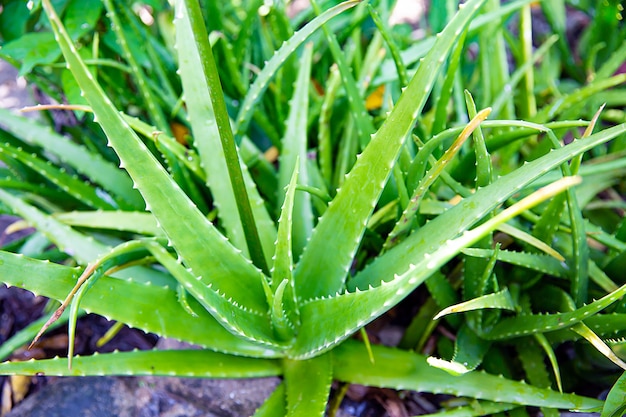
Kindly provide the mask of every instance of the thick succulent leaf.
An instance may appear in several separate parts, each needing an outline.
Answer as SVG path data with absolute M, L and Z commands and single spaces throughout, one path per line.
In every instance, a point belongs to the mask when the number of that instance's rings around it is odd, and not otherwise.
M 348 282 L 348 288 L 351 292 L 356 288 L 365 289 L 379 284 L 381 280 L 390 278 L 395 274 L 402 273 L 412 267 L 415 262 L 427 255 L 437 251 L 449 240 L 466 230 L 512 195 L 524 188 L 549 171 L 575 156 L 585 152 L 626 132 L 626 124 L 621 124 L 565 146 L 524 165 L 512 173 L 496 180 L 492 185 L 477 190 L 474 194 L 427 223 L 398 245 L 375 260 Z
M 114 230 L 129 232 L 151 236 L 163 237 L 163 231 L 159 228 L 156 220 L 152 214 L 144 212 L 128 211 L 108 211 L 99 210 L 95 211 L 76 211 L 56 213 L 51 216 L 65 225 L 87 228 Z
M 184 98 L 194 138 L 194 144 L 200 156 L 202 167 L 206 174 L 206 181 L 211 191 L 215 206 L 218 210 L 218 215 L 229 239 L 247 255 L 248 251 L 245 235 L 238 211 L 235 192 L 228 176 L 223 174 L 228 172 L 227 164 L 213 107 L 211 103 L 208 82 L 202 70 L 202 58 L 196 45 L 196 40 L 187 10 L 180 1 L 175 20 L 179 70 L 184 92 Z M 264 254 L 269 265 L 276 236 L 275 226 L 244 163 L 240 163 L 248 195 L 250 199 L 254 218 L 257 225 Z
M 544 352 L 536 341 L 537 340 L 528 339 L 516 345 L 517 355 L 526 375 L 526 380 L 531 384 L 538 387 L 549 388 L 552 384 L 549 373 L 547 369 Z
M 601 417 L 615 417 L 622 416 L 626 410 L 626 399 L 624 396 L 624 392 L 626 392 L 626 373 L 624 373 L 615 383 L 609 392 L 602 410 Z
M 431 414 L 425 414 L 421 417 L 468 417 L 494 415 L 501 415 L 505 412 L 520 407 L 519 405 L 515 404 L 497 402 L 497 403 L 486 401 L 473 401 L 468 405 L 463 405 L 452 408 L 448 410 L 441 411 Z
M 267 307 L 262 285 L 263 274 L 257 269 L 235 248 L 227 241 L 193 204 L 186 195 L 167 173 L 124 120 L 89 72 L 68 37 L 49 1 L 44 0 L 43 4 L 68 65 L 115 151 L 147 202 L 147 209 L 152 212 L 185 263 L 195 275 L 218 291 L 253 310 L 264 312 Z
M 92 237 L 84 235 L 43 212 L 19 198 L 12 195 L 0 188 L 0 200 L 11 208 L 15 213 L 23 218 L 32 226 L 42 233 L 62 251 L 70 255 L 81 265 L 86 265 L 108 251 L 110 247 L 97 241 Z M 162 272 L 142 267 L 132 267 L 125 270 L 116 272 L 115 276 L 128 278 L 139 281 L 148 282 L 159 285 L 170 285 L 172 281 L 168 275 Z M 0 265 L 0 273 L 2 270 L 2 265 Z
M 549 256 L 535 253 L 519 252 L 504 250 L 500 250 L 496 255 L 498 261 L 504 262 L 522 267 L 556 277 L 561 278 L 566 278 L 570 276 L 571 272 L 561 256 L 556 251 L 552 250 L 553 255 Z M 614 291 L 618 287 L 597 264 L 590 259 L 588 267 L 591 280 L 607 292 Z M 461 250 L 464 254 L 475 257 L 491 258 L 494 254 L 494 251 L 490 249 L 470 248 Z M 556 201 L 558 197 L 551 201 Z
M 613 352 L 609 345 L 583 323 L 578 322 L 570 328 L 583 337 L 590 343 L 602 354 L 608 359 L 612 361 L 616 365 L 626 371 L 626 363 Z
M 17 116 L 4 109 L 0 109 L 0 125 L 6 130 L 26 143 L 40 146 L 63 162 L 73 167 L 78 172 L 84 175 L 94 182 L 101 185 L 104 189 L 119 198 L 120 208 L 142 208 L 144 204 L 141 195 L 132 186 L 132 181 L 126 172 L 106 161 L 100 155 L 91 153 L 87 149 L 72 142 L 66 138 L 54 132 L 49 127 L 41 125 L 31 119 Z
M 290 286 L 292 286 L 293 255 L 292 250 L 293 211 L 295 203 L 296 191 L 300 163 L 297 157 L 293 165 L 293 172 L 290 180 L 286 187 L 286 191 L 279 220 L 278 235 L 275 247 L 273 268 L 272 269 L 272 290 L 275 292 L 279 284 L 286 279 L 290 281 Z
M 336 67 L 331 67 L 325 83 L 325 94 L 322 100 L 319 117 L 317 141 L 318 141 L 318 150 L 317 154 L 319 167 L 324 183 L 327 187 L 332 183 L 333 171 L 333 147 L 331 137 L 331 120 L 334 108 L 334 103 L 336 102 L 340 85 L 340 78 Z
M 286 387 L 287 407 L 287 416 L 292 417 L 323 417 L 325 412 L 333 377 L 332 368 L 332 354 L 324 354 L 312 359 L 304 360 L 284 360 L 283 364 Z
M 507 224 L 503 224 L 498 230 L 506 234 L 523 242 L 528 245 L 532 246 L 541 251 L 551 256 L 555 259 L 561 262 L 565 260 L 562 255 L 550 246 L 542 241 L 536 238 L 530 234 L 518 228 Z
M 298 297 L 303 299 L 333 295 L 342 290 L 347 273 L 365 230 L 366 223 L 374 208 L 395 162 L 396 157 L 406 137 L 412 128 L 425 103 L 439 71 L 453 45 L 485 0 L 471 0 L 465 4 L 440 35 L 430 52 L 420 64 L 416 73 L 394 108 L 359 158 L 316 227 L 298 265 L 294 275 Z
M 31 226 L 43 233 L 63 251 L 72 256 L 79 264 L 86 265 L 107 251 L 108 247 L 101 243 L 74 230 L 70 227 L 55 220 L 38 209 L 19 198 L 1 189 L 0 190 L 0 201 L 13 209 L 14 213 L 28 221 Z
M 165 267 L 196 300 L 232 333 L 248 340 L 272 346 L 277 346 L 272 341 L 274 337 L 270 322 L 270 317 L 266 314 L 261 314 L 248 310 L 245 305 L 240 305 L 201 282 L 171 256 L 164 247 L 152 240 L 145 240 L 144 243 L 159 263 Z
M 514 311 L 516 307 L 507 288 L 506 289 L 495 293 L 488 294 L 460 303 L 447 307 L 438 313 L 432 320 L 436 320 L 446 315 L 456 313 L 484 309 L 502 309 Z
M 91 356 L 74 357 L 72 369 L 68 369 L 66 360 L 60 358 L 0 363 L 0 375 L 37 375 L 60 376 L 101 376 L 105 375 L 138 376 L 146 375 L 213 378 L 247 378 L 277 376 L 282 372 L 279 360 L 241 357 L 205 350 L 154 350 L 150 351 L 117 352 L 105 354 L 95 354 Z
M 268 356 L 278 356 L 277 352 L 269 348 L 248 342 L 230 333 L 193 299 L 189 301 L 192 308 L 197 313 L 196 317 L 189 315 L 178 301 L 175 289 L 106 277 L 102 277 L 84 296 L 81 302 L 81 308 L 101 315 L 111 320 L 121 321 L 133 327 L 162 336 L 178 339 L 223 352 L 257 357 Z M 33 293 L 61 301 L 72 289 L 81 273 L 80 269 L 67 267 L 26 258 L 22 256 L 0 251 L 0 263 L 2 271 L 2 283 L 27 289 Z
M 296 157 L 293 174 L 287 188 L 279 221 L 278 234 L 271 277 L 271 290 L 273 297 L 271 316 L 278 335 L 285 340 L 292 337 L 295 332 L 295 327 L 299 321 L 299 314 L 293 281 L 293 264 L 292 241 L 293 212 L 295 203 L 297 181 L 299 172 L 299 161 Z
M 214 133 L 218 133 L 225 164 L 233 193 L 236 197 L 235 202 L 246 244 L 252 262 L 268 275 L 269 270 L 250 203 L 247 189 L 241 167 L 241 163 L 235 139 L 233 134 L 220 78 L 211 45 L 206 35 L 206 30 L 204 18 L 199 2 L 195 0 L 181 0 L 176 3 L 175 15 L 180 16 L 188 22 L 189 34 L 197 53 L 201 58 L 198 62 L 200 66 L 198 75 L 203 76 L 213 112 L 211 121 L 215 121 Z
M 279 169 L 279 191 L 288 186 L 296 161 L 299 161 L 298 173 L 298 181 L 300 185 L 312 185 L 309 176 L 307 165 L 307 129 L 309 102 L 309 92 L 313 44 L 306 44 L 299 62 L 299 70 L 293 96 L 290 102 L 290 109 L 282 144 Z M 295 195 L 293 219 L 292 249 L 296 260 L 298 259 L 313 229 L 313 214 L 310 193 L 300 192 Z
M 584 320 L 584 323 L 594 332 L 604 338 L 621 337 L 626 329 L 626 314 L 620 313 L 606 313 L 594 315 Z M 567 341 L 578 340 L 582 337 L 568 328 L 565 329 L 544 334 L 551 344 L 558 344 Z
M 330 297 L 322 297 L 302 304 L 300 309 L 302 322 L 296 342 L 288 354 L 293 357 L 302 358 L 313 356 L 330 348 L 396 304 L 437 270 L 459 253 L 461 249 L 473 244 L 494 230 L 497 226 L 548 198 L 579 182 L 579 178 L 568 177 L 536 192 L 498 214 L 486 222 L 475 228 L 464 232 L 456 239 L 448 240 L 432 253 L 421 256 L 402 273 L 393 275 L 390 281 L 382 281 L 378 286 L 362 290 L 357 287 L 353 292 L 349 292 Z M 351 311 L 348 316 L 345 311 Z
M 497 254 L 497 260 L 526 268 L 556 277 L 563 278 L 567 278 L 568 272 L 566 265 L 560 261 L 551 256 L 541 254 L 500 250 Z M 468 248 L 461 251 L 468 256 L 488 258 L 494 255 L 494 251 L 490 249 Z
M 521 315 L 503 319 L 489 331 L 481 336 L 493 340 L 507 339 L 512 338 L 531 335 L 538 332 L 546 332 L 558 330 L 570 327 L 598 313 L 625 295 L 626 295 L 626 284 L 615 291 L 608 294 L 596 301 L 570 312 L 541 315 Z
M 600 400 L 569 394 L 563 394 L 547 389 L 539 388 L 523 383 L 476 371 L 454 376 L 443 370 L 430 366 L 423 355 L 381 346 L 372 346 L 375 362 L 370 363 L 365 345 L 354 341 L 347 341 L 333 350 L 334 377 L 339 380 L 351 383 L 399 389 L 407 389 L 423 392 L 439 393 L 515 404 L 552 407 L 578 410 L 593 409 L 602 405 Z
M 549 342 L 546 337 L 543 333 L 537 333 L 533 336 L 536 341 L 544 351 L 544 357 L 547 357 L 550 363 L 553 372 L 556 385 L 560 392 L 563 392 L 562 380 L 561 375 L 559 364 L 555 353 L 553 347 Z
M 280 383 L 277 387 L 267 399 L 262 406 L 257 409 L 255 413 L 252 417 L 278 417 L 286 415 L 286 406 L 285 383 Z
M 5 160 L 7 157 L 21 162 L 58 187 L 70 196 L 84 204 L 92 208 L 101 209 L 114 209 L 116 205 L 110 198 L 104 198 L 103 193 L 77 177 L 70 174 L 49 162 L 43 160 L 34 154 L 30 154 L 20 149 L 14 147 L 8 144 L 0 144 L 0 159 Z
M 457 337 L 455 341 L 454 352 L 452 362 L 461 365 L 463 369 L 468 371 L 475 370 L 482 362 L 484 357 L 488 352 L 491 346 L 491 342 L 484 340 L 466 324 L 464 324 L 457 333 Z

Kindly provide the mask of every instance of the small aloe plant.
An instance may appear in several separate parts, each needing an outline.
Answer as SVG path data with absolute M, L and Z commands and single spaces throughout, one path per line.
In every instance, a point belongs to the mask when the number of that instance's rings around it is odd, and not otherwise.
M 457 64 L 464 37 L 487 0 L 469 0 L 454 15 L 420 61 L 410 81 L 397 50 L 393 54 L 400 78 L 408 82 L 378 127 L 370 117 L 335 37 L 327 30 L 325 39 L 337 65 L 335 78 L 345 85 L 355 146 L 361 151 L 344 178 L 333 178 L 332 163 L 320 128 L 319 167 L 311 163 L 307 141 L 313 46 L 305 42 L 328 21 L 361 3 L 349 0 L 327 10 L 289 36 L 249 85 L 236 117 L 231 120 L 214 54 L 216 40 L 210 38 L 197 0 L 175 1 L 175 40 L 185 111 L 194 141 L 188 148 L 173 139 L 160 103 L 128 45 L 113 1 L 103 1 L 124 56 L 155 127 L 118 111 L 94 75 L 48 0 L 41 1 L 67 66 L 88 105 L 74 108 L 92 113 L 119 160 L 119 168 L 82 147 L 7 112 L 0 112 L 2 126 L 31 147 L 39 146 L 46 151 L 32 154 L 13 143 L 0 144 L 1 158 L 17 171 L 31 170 L 44 176 L 84 210 L 63 212 L 30 196 L 43 191 L 15 180 L 0 190 L 0 201 L 75 260 L 75 267 L 36 260 L 6 251 L 0 252 L 0 280 L 63 302 L 40 333 L 61 317 L 70 321 L 70 340 L 79 311 L 83 309 L 143 330 L 203 346 L 202 350 L 140 351 L 74 357 L 70 342 L 69 363 L 61 359 L 0 363 L 0 374 L 93 375 L 168 375 L 213 378 L 283 377 L 283 382 L 255 415 L 323 416 L 333 381 L 448 394 L 482 400 L 469 415 L 489 414 L 528 405 L 552 409 L 598 410 L 602 401 L 548 388 L 549 384 L 527 384 L 476 370 L 492 343 L 503 340 L 536 340 L 524 355 L 527 364 L 546 353 L 552 361 L 554 352 L 544 333 L 588 338 L 600 350 L 606 345 L 596 338 L 605 316 L 598 314 L 620 299 L 626 291 L 598 273 L 586 272 L 592 264 L 586 249 L 584 226 L 573 186 L 581 182 L 577 167 L 582 154 L 626 133 L 623 123 L 592 135 L 593 123 L 582 139 L 562 147 L 542 114 L 533 122 L 485 121 L 493 109 L 477 110 L 469 92 L 466 97 L 470 122 L 436 135 L 416 152 L 410 139 L 438 77 Z M 434 319 L 461 312 L 468 318 L 458 333 L 455 354 L 451 361 L 358 341 L 351 337 L 425 283 L 434 295 L 451 288 L 438 271 L 458 256 L 466 259 L 465 303 L 450 303 Z M 299 60 L 275 177 L 276 196 L 262 196 L 247 163 L 260 155 L 247 135 L 256 109 L 277 73 L 290 58 Z M 527 302 L 506 289 L 493 288 L 492 271 L 497 260 L 562 277 L 574 276 L 570 293 L 559 292 L 564 302 L 550 314 L 533 314 Z M 495 180 L 480 124 L 506 130 L 515 127 L 550 136 L 554 149 Z M 447 172 L 468 138 L 474 135 L 477 176 L 475 192 L 455 182 Z M 424 222 L 421 204 L 437 181 L 444 181 L 465 197 Z M 374 220 L 390 214 L 394 221 L 384 243 L 361 265 L 354 261 Z M 561 227 L 569 227 L 574 242 L 567 260 L 546 244 L 554 234 L 547 225 L 568 216 Z M 518 215 L 533 216 L 532 208 L 550 199 L 533 237 L 507 222 Z M 495 229 L 519 238 L 535 252 L 514 252 L 490 246 Z M 80 228 L 119 230 L 134 238 L 98 240 Z M 605 291 L 597 300 L 587 304 L 588 275 Z M 70 167 L 90 183 L 42 160 L 45 155 Z M 217 217 L 210 220 L 202 196 L 208 189 Z M 385 191 L 398 194 L 391 211 L 382 202 Z M 278 222 L 266 200 L 274 198 L 280 208 Z M 374 9 L 369 9 L 382 32 L 389 36 Z M 456 136 L 456 140 L 443 153 L 442 142 Z M 580 126 L 581 122 L 560 122 L 562 127 Z M 625 366 L 612 352 L 605 353 L 617 364 Z M 489 316 L 487 309 L 511 312 Z M 558 365 L 552 364 L 561 389 Z M 548 176 L 543 188 L 536 183 Z

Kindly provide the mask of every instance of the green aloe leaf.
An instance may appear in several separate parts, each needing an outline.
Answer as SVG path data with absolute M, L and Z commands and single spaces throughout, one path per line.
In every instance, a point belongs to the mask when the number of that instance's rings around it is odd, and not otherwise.
M 414 353 L 381 346 L 372 346 L 375 363 L 370 362 L 364 345 L 354 341 L 347 341 L 333 350 L 334 377 L 342 381 L 365 385 L 401 389 L 409 389 L 421 392 L 442 393 L 458 396 L 464 396 L 498 402 L 581 410 L 593 409 L 602 405 L 600 400 L 569 394 L 565 394 L 477 371 L 454 376 L 443 370 L 430 366 L 424 356 Z
M 367 221 L 375 206 L 390 173 L 400 149 L 421 111 L 446 57 L 463 30 L 486 0 L 470 0 L 458 13 L 438 38 L 435 44 L 427 56 L 421 63 L 416 73 L 384 123 L 374 136 L 359 158 L 316 227 L 296 269 L 295 278 L 298 297 L 304 299 L 334 295 L 342 290 L 349 269 L 364 232 Z M 342 239 L 334 239 L 338 233 L 342 234 Z
M 523 189 L 545 174 L 577 155 L 585 152 L 626 132 L 626 124 L 621 124 L 565 146 L 522 166 L 514 172 L 500 178 L 489 186 L 479 189 L 472 195 L 426 224 L 398 245 L 375 260 L 348 282 L 348 288 L 351 292 L 354 288 L 367 289 L 370 285 L 376 286 L 393 271 L 399 273 L 408 270 L 419 259 L 438 250 L 445 243 L 467 229 L 519 190 Z
M 237 203 L 238 196 L 230 178 L 223 176 L 228 170 L 215 113 L 210 97 L 210 87 L 204 74 L 202 63 L 203 59 L 196 45 L 197 39 L 186 8 L 181 5 L 175 21 L 179 68 L 179 74 L 181 78 L 184 92 L 184 100 L 186 104 L 194 138 L 194 146 L 198 151 L 202 167 L 205 173 L 206 183 L 211 191 L 219 217 L 229 239 L 248 256 L 248 248 L 243 225 L 238 212 Z M 245 164 L 241 163 L 241 169 L 248 196 L 251 200 L 252 210 L 267 263 L 271 266 L 270 259 L 276 237 L 275 227 L 258 192 Z
M 282 140 L 282 147 L 279 162 L 279 190 L 288 186 L 293 168 L 298 160 L 298 184 L 303 185 L 312 185 L 307 166 L 308 155 L 307 128 L 309 101 L 309 90 L 313 49 L 313 44 L 306 44 L 299 62 L 299 70 L 294 93 L 290 103 L 290 110 L 286 125 L 285 135 Z M 293 223 L 293 236 L 293 255 L 298 259 L 313 230 L 313 214 L 310 193 L 296 193 L 294 204 Z
M 144 212 L 116 211 L 109 211 L 98 210 L 96 211 L 76 211 L 57 213 L 53 213 L 52 217 L 57 220 L 66 225 L 87 228 L 115 230 L 122 231 L 151 236 L 164 237 L 163 232 L 159 227 L 156 220 L 152 214 Z
M 626 392 L 626 373 L 624 373 L 613 386 L 609 392 L 602 410 L 601 417 L 615 417 L 622 416 L 626 409 L 626 399 L 624 396 L 624 392 Z
M 515 305 L 508 290 L 506 289 L 498 292 L 484 295 L 464 302 L 447 307 L 438 313 L 433 319 L 435 320 L 449 314 L 489 308 L 504 309 L 514 311 L 515 309 Z
M 279 221 L 278 235 L 274 257 L 274 262 L 271 274 L 271 292 L 274 299 L 271 304 L 275 306 L 271 311 L 273 323 L 276 331 L 281 339 L 286 340 L 294 336 L 299 319 L 299 313 L 293 281 L 293 242 L 292 238 L 293 220 L 297 181 L 299 172 L 299 160 L 296 156 L 293 174 L 287 188 Z
M 329 349 L 372 320 L 393 306 L 464 248 L 473 244 L 494 230 L 497 226 L 546 199 L 579 182 L 579 178 L 567 177 L 536 192 L 498 214 L 486 222 L 471 230 L 467 230 L 454 239 L 448 240 L 431 253 L 427 253 L 415 258 L 408 268 L 401 273 L 394 273 L 390 276 L 388 271 L 384 276 L 389 278 L 389 281 L 382 280 L 377 286 L 364 289 L 356 288 L 352 291 L 331 297 L 323 297 L 302 303 L 300 310 L 302 322 L 296 342 L 288 353 L 291 357 L 302 358 L 310 357 Z M 346 311 L 351 311 L 349 317 L 342 313 Z M 321 322 L 318 317 L 326 317 Z
M 273 342 L 274 336 L 267 314 L 261 314 L 248 310 L 246 306 L 237 304 L 197 279 L 168 253 L 166 249 L 153 240 L 139 241 L 139 245 L 145 245 L 158 262 L 165 267 L 190 294 L 209 312 L 232 333 L 250 341 L 274 346 L 278 345 Z
M 312 359 L 303 361 L 286 359 L 283 364 L 286 387 L 287 407 L 287 416 L 292 417 L 323 417 L 325 412 L 332 381 L 333 362 L 331 354 L 324 354 Z
M 194 300 L 189 300 L 190 305 L 197 314 L 197 317 L 190 316 L 179 302 L 176 289 L 107 277 L 102 277 L 84 296 L 81 302 L 81 307 L 88 312 L 95 312 L 110 320 L 122 321 L 130 326 L 165 337 L 169 337 L 200 345 L 213 350 L 255 357 L 278 356 L 277 352 L 268 347 L 246 341 L 228 331 L 207 311 Z M 73 288 L 82 270 L 35 260 L 6 252 L 0 251 L 0 262 L 3 272 L 3 281 L 8 285 L 27 288 L 36 294 L 62 301 Z M 184 317 L 184 326 L 180 323 Z M 112 298 L 117 301 L 111 303 Z
M 616 365 L 626 371 L 626 363 L 614 353 L 606 342 L 605 342 L 587 326 L 583 323 L 579 322 L 572 326 L 572 331 L 577 333 L 583 337 L 590 343 L 602 354 L 608 359 L 612 361 Z
M 82 203 L 92 208 L 101 209 L 111 209 L 115 208 L 115 203 L 111 201 L 110 197 L 106 198 L 94 188 L 77 177 L 72 175 L 50 163 L 43 160 L 34 154 L 30 154 L 7 144 L 0 144 L 0 160 L 7 157 L 21 162 L 58 187 L 70 196 Z
M 625 285 L 594 302 L 569 312 L 541 315 L 521 315 L 503 319 L 490 330 L 482 336 L 492 340 L 498 340 L 531 335 L 538 332 L 548 332 L 568 328 L 598 313 L 625 295 L 626 295 L 626 285 Z
M 43 5 L 49 18 L 69 67 L 81 88 L 95 115 L 125 168 L 133 179 L 146 201 L 148 210 L 152 212 L 186 265 L 207 284 L 211 284 L 215 290 L 233 298 L 235 302 L 256 311 L 265 312 L 267 307 L 262 285 L 263 273 L 256 268 L 235 248 L 227 241 L 193 204 L 185 194 L 170 177 L 124 120 L 89 72 L 76 51 L 49 1 L 43 0 Z
M 99 155 L 87 151 L 85 147 L 79 146 L 66 138 L 56 133 L 50 128 L 26 118 L 14 115 L 7 110 L 0 108 L 0 125 L 15 136 L 26 143 L 40 146 L 63 162 L 71 166 L 78 172 L 101 186 L 119 200 L 120 208 L 142 208 L 144 204 L 142 197 L 132 186 L 132 181 L 126 172 L 105 160 Z
M 504 412 L 521 407 L 515 404 L 497 402 L 497 403 L 486 401 L 472 401 L 467 405 L 458 406 L 447 410 L 441 411 L 431 414 L 425 414 L 421 417 L 468 417 L 492 415 L 499 415 Z
M 259 409 L 257 409 L 253 417 L 273 417 L 285 415 L 286 405 L 285 383 L 278 384 L 278 386 L 267 399 Z
M 545 358 L 541 349 L 534 339 L 522 342 L 516 346 L 518 353 L 518 357 L 525 372 L 527 381 L 533 385 L 542 388 L 550 388 L 552 384 L 545 362 Z M 542 413 L 547 417 L 557 417 L 560 415 L 556 409 L 549 407 L 542 407 Z
M 139 376 L 143 375 L 215 378 L 248 378 L 274 376 L 280 375 L 282 370 L 278 361 L 269 359 L 249 358 L 234 356 L 206 350 L 154 350 L 150 351 L 118 352 L 73 358 L 72 370 L 68 369 L 65 359 L 58 358 L 43 360 L 19 362 L 5 362 L 0 364 L 0 373 L 8 375 L 91 376 L 113 375 L 128 376 Z
M 188 76 L 200 77 L 204 82 L 200 87 L 202 92 L 208 92 L 210 107 L 205 107 L 211 112 L 202 115 L 210 118 L 203 122 L 208 122 L 210 127 L 209 131 L 195 132 L 199 134 L 217 135 L 213 144 L 222 151 L 216 153 L 219 158 L 218 169 L 226 168 L 232 192 L 228 199 L 229 203 L 234 200 L 241 225 L 230 230 L 243 231 L 243 236 L 251 259 L 264 273 L 269 273 L 268 263 L 265 257 L 258 230 L 250 202 L 248 190 L 242 171 L 240 159 L 231 127 L 220 79 L 210 43 L 206 36 L 206 30 L 200 5 L 197 0 L 186 0 L 177 2 L 175 12 L 176 16 L 181 18 L 181 23 L 177 28 L 183 38 L 193 46 L 193 50 L 188 52 L 195 58 L 195 63 L 200 65 L 195 73 Z M 261 201 L 256 207 L 262 210 L 263 206 Z M 203 161 L 206 163 L 215 161 Z M 232 227 L 237 225 L 228 225 Z
M 497 254 L 497 260 L 526 268 L 560 278 L 567 278 L 568 274 L 568 270 L 562 261 L 555 259 L 554 257 L 540 254 L 500 250 Z M 494 255 L 494 251 L 491 249 L 468 248 L 461 251 L 469 256 L 485 258 L 489 258 Z
M 108 247 L 101 243 L 76 231 L 70 227 L 55 220 L 38 209 L 4 190 L 0 189 L 0 201 L 12 208 L 15 213 L 29 222 L 30 225 L 43 233 L 63 251 L 70 254 L 80 264 L 85 265 L 107 251 Z
M 96 259 L 108 251 L 111 247 L 96 240 L 92 237 L 83 234 L 66 225 L 19 198 L 5 191 L 0 188 L 0 200 L 8 206 L 17 214 L 42 233 L 62 251 L 72 256 L 79 264 L 84 266 Z M 124 277 L 139 281 L 148 282 L 158 285 L 171 285 L 171 278 L 167 274 L 151 269 L 139 267 L 133 267 L 124 271 L 119 271 L 115 275 L 119 277 Z

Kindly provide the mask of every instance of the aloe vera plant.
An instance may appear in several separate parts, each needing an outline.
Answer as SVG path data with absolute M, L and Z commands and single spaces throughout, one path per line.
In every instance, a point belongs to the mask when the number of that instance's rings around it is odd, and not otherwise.
M 1 281 L 64 302 L 42 330 L 61 317 L 68 317 L 71 338 L 80 309 L 159 335 L 201 345 L 202 350 L 124 352 L 72 358 L 44 360 L 0 363 L 0 374 L 93 375 L 173 375 L 189 377 L 238 378 L 280 375 L 284 381 L 255 415 L 324 415 L 332 381 L 449 394 L 483 401 L 470 416 L 534 405 L 551 414 L 555 409 L 600 410 L 602 401 L 563 391 L 553 343 L 584 338 L 601 351 L 607 345 L 597 336 L 624 329 L 622 324 L 601 328 L 606 319 L 622 320 L 625 288 L 614 283 L 591 259 L 585 238 L 594 232 L 615 253 L 625 250 L 620 240 L 597 229 L 582 217 L 577 186 L 594 167 L 610 182 L 618 175 L 609 162 L 568 164 L 626 133 L 625 123 L 592 133 L 595 122 L 551 121 L 567 107 L 546 106 L 543 112 L 530 112 L 529 121 L 486 120 L 492 109 L 478 110 L 470 93 L 466 94 L 468 124 L 434 132 L 425 144 L 412 133 L 427 130 L 423 111 L 432 90 L 451 89 L 472 21 L 498 29 L 499 24 L 476 18 L 502 16 L 496 1 L 468 0 L 451 18 L 416 66 L 407 85 L 398 85 L 406 74 L 389 83 L 388 113 L 377 121 L 364 111 L 362 93 L 331 31 L 325 32 L 333 60 L 339 60 L 334 94 L 344 84 L 348 110 L 339 143 L 328 142 L 330 102 L 314 106 L 310 86 L 315 49 L 324 44 L 310 35 L 356 8 L 355 19 L 373 11 L 358 1 L 348 1 L 326 10 L 295 32 L 283 25 L 279 5 L 272 30 L 284 34 L 284 42 L 269 58 L 250 86 L 240 73 L 226 83 L 218 67 L 217 52 L 227 61 L 239 59 L 230 48 L 245 48 L 245 39 L 228 46 L 210 35 L 197 0 L 176 0 L 173 29 L 185 117 L 192 138 L 186 146 L 175 140 L 164 113 L 169 94 L 150 85 L 145 68 L 128 44 L 114 0 L 104 2 L 123 56 L 147 110 L 148 124 L 121 113 L 48 0 L 41 1 L 72 80 L 79 86 L 87 105 L 80 110 L 92 113 L 116 156 L 104 159 L 54 133 L 2 110 L 0 120 L 8 138 L 0 153 L 10 170 L 0 192 L 0 201 L 68 255 L 74 265 L 49 263 L 6 251 L 0 252 Z M 373 345 L 350 338 L 425 283 L 434 301 L 423 306 L 402 343 L 408 350 Z M 414 352 L 410 337 L 429 337 L 428 323 L 452 313 L 463 313 L 452 356 L 440 359 Z M 569 282 L 565 291 L 560 285 L 542 287 L 540 295 L 556 293 L 554 304 L 535 309 L 522 281 L 499 281 L 494 271 L 497 261 Z M 534 159 L 495 179 L 490 151 L 518 152 L 522 138 L 545 133 L 550 151 L 538 145 Z M 530 384 L 476 369 L 498 355 L 500 343 L 532 346 L 519 355 Z M 285 125 L 267 129 L 279 149 L 278 170 L 264 164 L 251 127 L 268 127 L 258 108 L 282 114 Z M 491 246 L 496 229 L 515 237 L 528 251 L 519 253 Z M 311 119 L 327 120 L 319 129 L 319 165 L 311 160 L 307 130 Z M 476 161 L 476 191 L 450 175 L 472 159 Z M 460 257 L 465 261 L 464 283 L 448 280 L 439 272 Z M 582 126 L 591 126 L 580 139 L 563 147 L 556 134 Z M 374 249 L 363 247 L 380 224 L 390 226 Z M 57 188 L 49 197 L 28 182 L 43 177 Z M 235 110 L 225 98 L 228 93 L 247 91 Z M 612 81 L 578 93 L 593 95 L 620 80 Z M 442 201 L 451 191 L 463 197 L 455 206 Z M 531 233 L 513 219 L 520 215 L 533 225 Z M 290 92 L 287 105 L 276 98 L 281 88 Z M 299 69 L 291 79 L 281 68 L 287 64 Z M 502 112 L 513 112 L 513 102 L 503 97 Z M 554 388 L 543 359 L 549 358 L 556 384 Z M 624 364 L 610 349 L 604 353 L 619 366 Z M 401 56 L 395 51 L 394 64 L 403 75 Z M 460 284 L 467 298 L 462 302 L 454 297 Z M 338 147 L 337 155 L 329 157 L 328 148 Z M 387 32 L 378 41 L 393 42 Z M 385 31 L 384 21 L 376 20 L 378 29 Z M 448 102 L 436 106 L 443 115 Z M 483 128 L 494 135 L 487 142 Z M 465 141 L 473 137 L 472 153 Z M 447 124 L 442 118 L 430 127 Z M 516 7 L 529 8 L 527 0 Z

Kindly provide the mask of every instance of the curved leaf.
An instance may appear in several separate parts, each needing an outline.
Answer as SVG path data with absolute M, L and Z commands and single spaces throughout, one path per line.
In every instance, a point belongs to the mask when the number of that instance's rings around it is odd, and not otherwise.
M 0 363 L 0 375 L 37 375 L 60 376 L 101 376 L 105 375 L 136 376 L 146 375 L 215 378 L 245 378 L 277 376 L 282 373 L 280 362 L 270 359 L 248 358 L 235 356 L 204 350 L 155 350 L 151 351 L 116 352 L 105 354 L 95 354 L 91 356 L 75 357 L 72 369 L 68 370 L 66 361 L 60 358 L 44 360 L 33 360 L 22 362 L 8 362 Z
M 227 241 L 193 204 L 183 191 L 171 178 L 120 115 L 86 67 L 66 33 L 49 0 L 43 0 L 43 6 L 49 18 L 69 67 L 78 83 L 115 151 L 147 202 L 147 210 L 151 211 L 187 266 L 207 284 L 213 285 L 214 289 L 232 298 L 241 305 L 246 305 L 252 310 L 266 312 L 267 306 L 262 286 L 263 274 L 256 268 L 235 248 Z
M 333 350 L 334 377 L 342 381 L 373 386 L 401 389 L 407 389 L 423 392 L 440 393 L 508 403 L 582 410 L 597 408 L 603 404 L 600 400 L 569 394 L 563 394 L 547 389 L 539 388 L 523 383 L 477 371 L 454 376 L 443 370 L 430 366 L 423 355 L 381 346 L 372 346 L 376 363 L 369 362 L 366 349 L 362 344 L 354 341 L 347 341 Z
M 84 310 L 101 315 L 110 320 L 122 321 L 130 326 L 165 337 L 169 337 L 206 347 L 213 350 L 256 357 L 274 357 L 280 355 L 275 351 L 267 347 L 246 341 L 230 333 L 193 299 L 189 300 L 192 308 L 197 313 L 197 317 L 190 316 L 178 301 L 176 290 L 164 287 L 105 277 L 100 278 L 84 296 L 80 304 Z M 79 268 L 71 268 L 46 262 L 33 260 L 22 256 L 0 251 L 0 265 L 2 269 L 2 281 L 8 285 L 27 288 L 37 295 L 41 295 L 61 301 L 73 288 L 81 272 Z
M 410 132 L 426 101 L 446 57 L 463 30 L 486 0 L 470 0 L 460 10 L 440 35 L 432 49 L 420 64 L 416 73 L 394 108 L 358 159 L 331 203 L 316 227 L 296 269 L 294 277 L 299 298 L 304 300 L 312 298 L 333 295 L 343 289 L 345 280 L 369 218 L 386 183 L 396 158 L 405 138 Z M 342 234 L 342 239 L 336 239 L 336 234 Z

